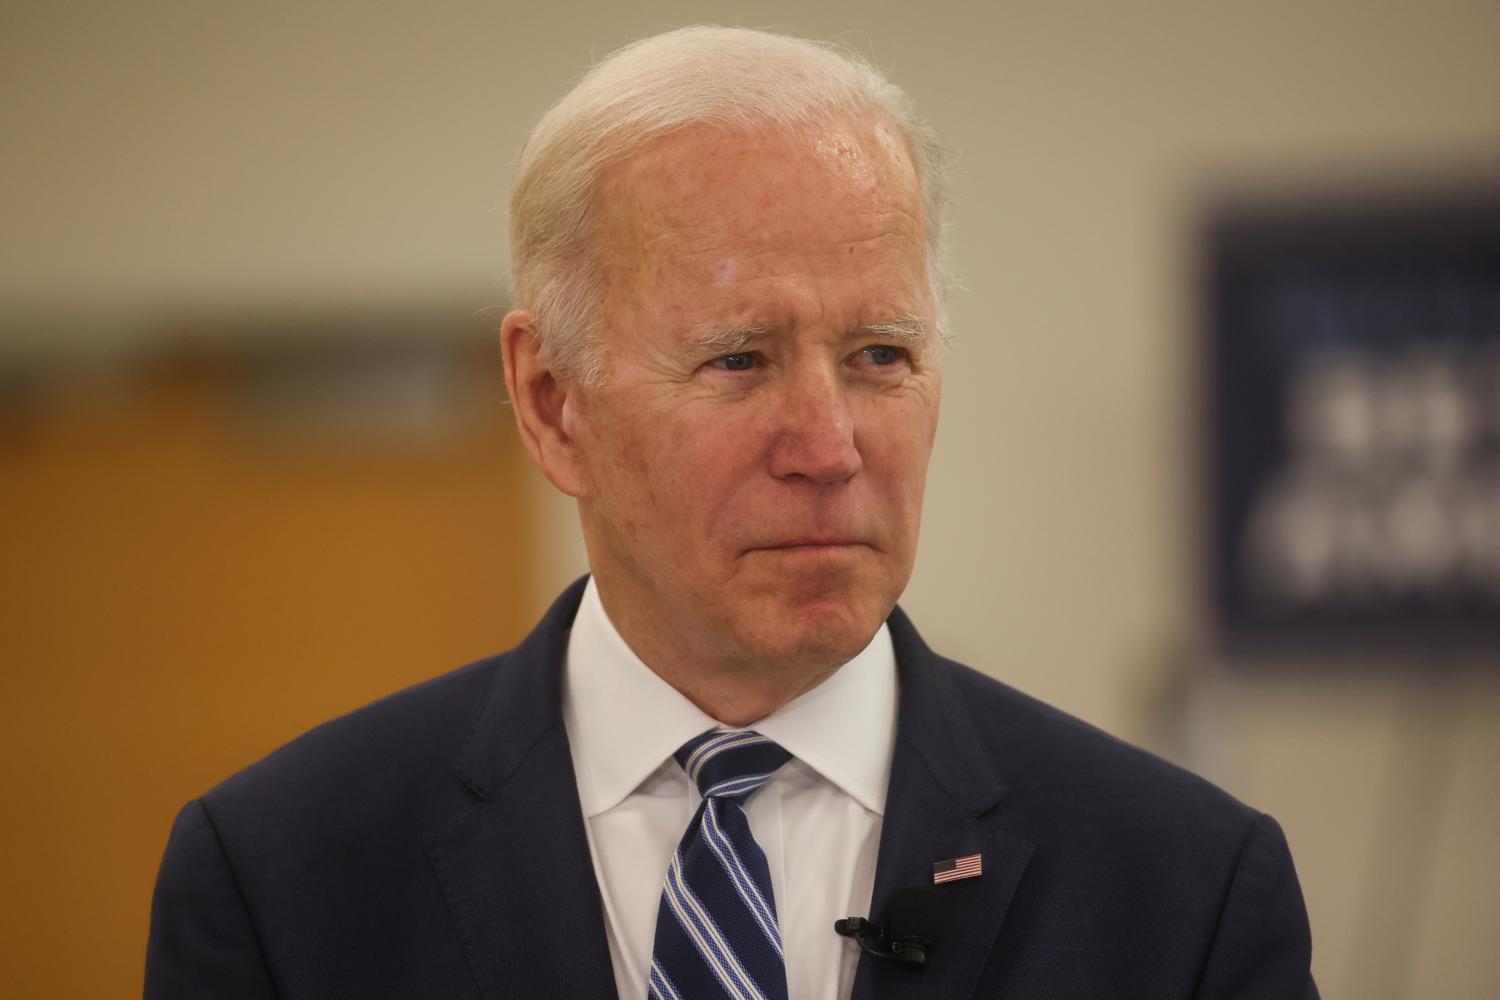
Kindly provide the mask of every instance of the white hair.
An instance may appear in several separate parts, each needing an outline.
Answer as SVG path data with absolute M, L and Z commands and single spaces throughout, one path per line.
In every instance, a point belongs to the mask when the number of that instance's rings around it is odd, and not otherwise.
M 917 114 L 909 96 L 859 55 L 835 46 L 764 31 L 697 25 L 639 40 L 599 62 L 536 125 L 521 152 L 510 198 L 510 244 L 515 305 L 533 312 L 543 362 L 562 375 L 591 384 L 602 381 L 604 371 L 600 300 L 602 284 L 592 246 L 594 190 L 606 168 L 631 156 L 652 139 L 691 125 L 712 125 L 739 131 L 803 129 L 831 122 L 875 120 L 890 123 L 903 138 L 916 173 L 923 201 L 929 284 L 937 307 L 939 331 L 945 331 L 943 303 L 946 283 L 943 212 L 945 196 L 944 153 L 935 133 Z

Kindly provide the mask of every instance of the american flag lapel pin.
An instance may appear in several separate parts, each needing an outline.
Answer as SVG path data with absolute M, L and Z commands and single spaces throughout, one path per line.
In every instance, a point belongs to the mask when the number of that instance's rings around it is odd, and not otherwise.
M 933 884 L 941 884 L 956 880 L 979 877 L 982 873 L 982 855 L 977 853 L 952 859 L 938 861 L 933 864 Z

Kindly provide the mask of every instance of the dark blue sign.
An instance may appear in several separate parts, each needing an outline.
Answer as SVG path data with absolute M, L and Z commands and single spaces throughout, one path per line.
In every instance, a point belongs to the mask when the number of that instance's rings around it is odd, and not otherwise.
M 1407 644 L 1500 653 L 1500 212 L 1500 196 L 1437 204 L 1228 214 L 1210 231 L 1207 315 L 1209 540 L 1212 611 L 1220 637 L 1229 646 L 1266 645 L 1366 651 Z

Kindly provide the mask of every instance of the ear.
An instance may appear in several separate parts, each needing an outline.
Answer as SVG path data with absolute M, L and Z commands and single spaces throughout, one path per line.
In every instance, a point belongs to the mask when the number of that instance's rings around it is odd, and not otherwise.
M 584 479 L 575 442 L 566 431 L 565 414 L 570 394 L 579 391 L 575 385 L 560 378 L 542 363 L 534 314 L 524 310 L 515 310 L 506 315 L 499 331 L 507 390 L 514 409 L 519 433 L 527 449 L 542 472 L 561 491 L 574 497 L 582 496 Z

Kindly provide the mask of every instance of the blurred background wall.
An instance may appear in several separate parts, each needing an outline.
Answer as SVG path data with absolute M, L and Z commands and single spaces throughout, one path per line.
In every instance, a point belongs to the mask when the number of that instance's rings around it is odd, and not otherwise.
M 1246 667 L 1214 642 L 1205 598 L 1199 453 L 1202 223 L 1225 198 L 1488 186 L 1500 179 L 1500 4 L 1485 2 L 820 3 L 643 0 L 640 4 L 274 3 L 235 7 L 148 0 L 133 5 L 81 2 L 0 6 L 0 538 L 0 734 L 8 818 L 0 832 L 0 950 L 13 997 L 108 996 L 138 992 L 151 881 L 176 806 L 318 720 L 512 643 L 583 562 L 568 506 L 527 467 L 506 413 L 489 306 L 504 306 L 504 200 L 511 160 L 533 118 L 594 59 L 643 34 L 699 20 L 776 27 L 851 44 L 894 74 L 960 152 L 952 219 L 961 290 L 919 565 L 904 603 L 937 648 L 1204 773 L 1284 823 L 1313 917 L 1316 973 L 1327 997 L 1499 996 L 1500 684 L 1492 652 L 1371 657 L 1333 669 L 1307 654 Z

